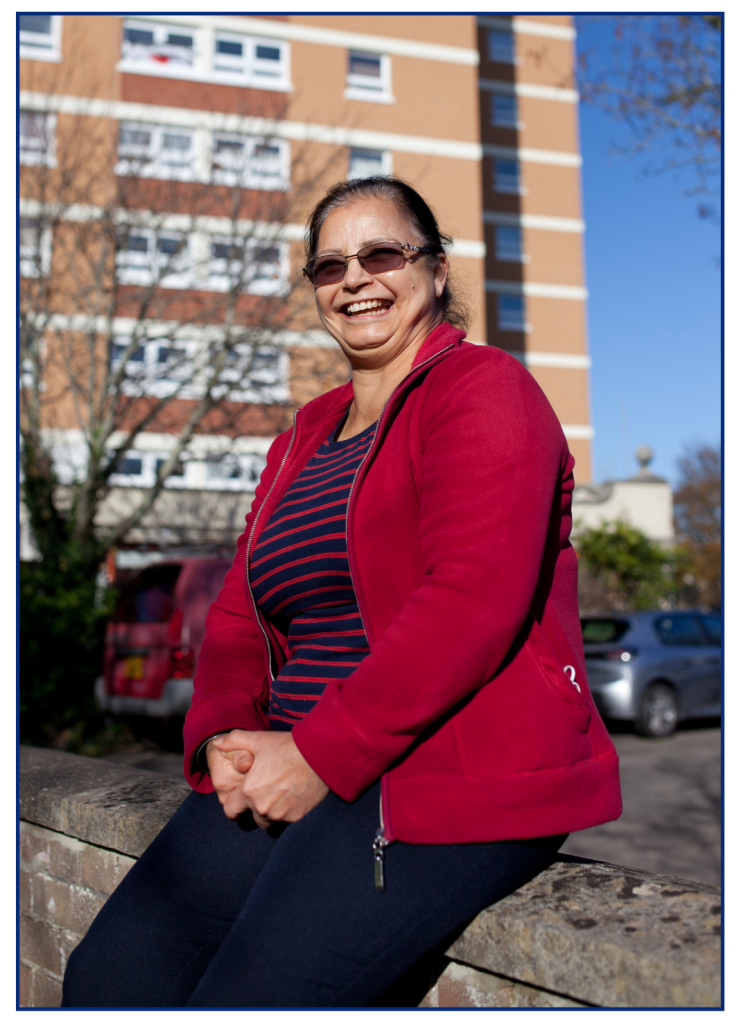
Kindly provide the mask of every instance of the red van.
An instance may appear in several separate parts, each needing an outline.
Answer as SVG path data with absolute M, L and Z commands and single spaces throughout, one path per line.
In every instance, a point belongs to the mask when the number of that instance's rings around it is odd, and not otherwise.
M 149 716 L 157 718 L 184 717 L 191 704 L 194 670 L 203 640 L 206 614 L 219 591 L 231 562 L 221 558 L 186 558 L 175 561 L 163 561 L 143 568 L 123 585 L 115 610 L 106 632 L 103 675 L 96 680 L 95 694 L 98 705 L 103 711 L 134 716 Z

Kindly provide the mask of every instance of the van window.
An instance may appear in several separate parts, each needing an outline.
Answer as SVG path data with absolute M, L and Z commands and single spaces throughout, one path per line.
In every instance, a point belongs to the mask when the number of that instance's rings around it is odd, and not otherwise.
M 610 618 L 581 619 L 582 634 L 584 643 L 597 643 L 602 644 L 619 642 L 622 637 L 627 631 L 630 625 L 629 621 Z
M 152 565 L 142 570 L 136 577 L 124 584 L 113 617 L 113 622 L 142 623 L 150 623 L 167 622 L 171 618 L 174 607 L 174 590 L 182 565 Z
M 687 615 L 667 615 L 654 621 L 654 627 L 662 643 L 669 646 L 703 646 L 706 641 L 699 622 L 695 616 Z

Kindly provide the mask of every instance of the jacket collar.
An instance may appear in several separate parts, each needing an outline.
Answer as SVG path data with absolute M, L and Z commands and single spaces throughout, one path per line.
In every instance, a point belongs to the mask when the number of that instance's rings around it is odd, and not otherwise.
M 301 409 L 301 419 L 308 428 L 318 425 L 325 420 L 337 421 L 350 404 L 353 397 L 353 387 L 351 381 L 333 390 L 314 399 Z M 427 336 L 418 350 L 412 366 L 412 371 L 418 366 L 452 344 L 460 346 L 467 333 L 444 321 Z

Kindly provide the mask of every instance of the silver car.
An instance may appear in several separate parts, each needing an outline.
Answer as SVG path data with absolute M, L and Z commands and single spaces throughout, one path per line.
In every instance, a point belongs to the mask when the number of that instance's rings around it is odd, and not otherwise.
M 597 708 L 605 718 L 632 721 L 637 732 L 650 737 L 670 736 L 682 719 L 720 716 L 721 710 L 721 619 L 720 614 L 695 611 L 671 611 L 584 616 L 581 621 L 588 680 Z

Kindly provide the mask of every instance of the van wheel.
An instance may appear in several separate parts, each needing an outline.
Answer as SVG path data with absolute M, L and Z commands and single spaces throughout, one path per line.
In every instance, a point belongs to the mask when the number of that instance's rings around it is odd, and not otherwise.
M 642 735 L 653 738 L 669 736 L 676 730 L 679 718 L 679 712 L 677 700 L 674 692 L 671 687 L 663 683 L 654 683 L 649 685 L 644 694 L 639 715 L 634 724 L 637 732 Z

